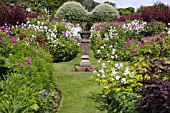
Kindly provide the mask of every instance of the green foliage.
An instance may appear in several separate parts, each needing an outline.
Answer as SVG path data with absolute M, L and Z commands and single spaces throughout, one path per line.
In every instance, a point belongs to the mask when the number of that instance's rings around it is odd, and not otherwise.
M 92 17 L 94 20 L 95 21 L 101 22 L 106 21 L 110 21 L 118 17 L 119 15 L 118 11 L 115 9 L 117 8 L 115 8 L 111 5 L 109 4 L 104 3 L 100 4 L 93 9 L 92 12 Z
M 165 24 L 161 22 L 152 22 L 154 23 L 149 23 L 144 26 L 144 31 L 140 33 L 142 34 L 140 35 L 147 36 L 151 36 L 153 34 L 159 34 L 167 32 L 167 28 Z
M 17 29 L 16 31 L 13 36 L 11 31 L 9 30 L 11 29 L 1 28 L 1 33 L 0 35 L 4 38 L 1 38 L 0 45 L 1 43 L 0 49 L 0 53 L 2 57 L 8 58 L 11 64 L 11 70 L 13 71 L 8 71 L 8 76 L 5 72 L 5 75 L 1 81 L 0 79 L 1 89 L 0 94 L 0 98 L 1 102 L 4 102 L 0 105 L 0 109 L 2 113 L 27 112 L 31 112 L 40 111 L 38 112 L 46 111 L 50 110 L 50 106 L 52 105 L 52 100 L 58 95 L 55 93 L 54 86 L 55 88 L 53 81 L 54 79 L 53 74 L 53 70 L 52 57 L 49 53 L 44 51 L 40 46 L 35 43 L 33 43 L 29 45 L 26 40 L 19 40 L 18 36 L 15 33 L 17 33 Z M 45 97 L 42 101 L 41 94 L 42 91 L 50 92 L 49 96 L 46 98 Z M 41 104 L 45 102 L 42 102 L 46 100 L 46 104 Z M 29 38 L 27 34 L 25 39 Z
M 116 93 L 112 92 L 112 93 L 106 95 L 106 98 L 105 96 L 104 98 L 105 95 L 103 95 L 103 99 L 102 98 L 103 102 L 102 100 L 103 107 L 102 105 L 103 108 L 108 110 L 108 113 L 138 113 L 136 107 L 137 101 L 138 103 L 139 95 L 135 94 L 136 93 L 122 92 Z
M 65 2 L 57 11 L 55 15 L 56 18 L 60 18 L 65 19 L 70 22 L 77 21 L 83 21 L 87 20 L 88 16 L 87 12 L 81 4 L 77 2 L 73 2 L 74 1 L 70 2 Z
M 76 41 L 77 40 L 70 40 L 66 37 L 61 35 L 61 37 L 59 38 L 57 43 L 55 47 L 52 47 L 51 52 L 49 53 L 51 53 L 53 57 L 53 61 L 56 62 L 66 61 L 70 61 L 70 60 L 74 59 L 79 51 L 79 47 Z

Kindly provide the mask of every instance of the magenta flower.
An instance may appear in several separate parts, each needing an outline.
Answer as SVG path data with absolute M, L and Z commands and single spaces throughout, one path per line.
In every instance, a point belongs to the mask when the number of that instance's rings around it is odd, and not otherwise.
M 133 52 L 135 53 L 130 54 L 131 57 L 137 55 L 137 52 Z
M 26 61 L 28 64 L 29 67 L 31 63 L 30 59 L 26 59 Z
M 152 41 L 154 41 L 158 38 L 152 38 Z
M 3 38 L 0 38 L 0 41 L 5 42 L 7 41 Z
M 22 66 L 22 63 L 20 62 L 18 62 L 18 66 Z
M 136 48 L 132 48 L 133 51 L 137 49 Z
M 162 34 L 161 39 L 164 39 L 165 37 L 165 35 L 163 35 Z
M 133 41 L 128 39 L 127 42 L 131 44 L 135 44 L 134 43 Z
M 138 66 L 137 70 L 139 71 L 140 69 Z
M 12 34 L 12 31 L 8 28 L 5 29 L 9 32 L 8 33 Z
M 162 40 L 158 40 L 158 42 L 162 42 Z
M 143 46 L 142 42 L 140 45 L 139 43 L 139 47 L 142 47 Z
M 125 49 L 129 48 L 128 47 L 128 44 L 125 44 Z
M 17 41 L 17 39 L 13 38 L 12 41 L 12 43 L 16 43 Z

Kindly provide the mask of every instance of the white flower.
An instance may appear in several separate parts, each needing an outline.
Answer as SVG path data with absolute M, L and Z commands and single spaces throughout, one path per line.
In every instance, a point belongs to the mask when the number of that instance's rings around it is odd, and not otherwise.
M 122 78 L 121 81 L 121 82 L 125 83 L 123 82 L 126 82 L 126 78 Z
M 114 57 L 115 56 L 111 56 L 112 60 Z
M 110 44 L 109 48 L 113 48 L 112 44 L 111 46 Z
M 112 54 L 115 54 L 116 49 L 113 48 L 112 50 Z
M 106 68 L 106 67 L 105 63 L 102 63 L 102 67 L 105 68 Z
M 97 61 L 99 62 L 103 59 L 101 58 Z
M 112 78 L 111 77 L 111 81 L 114 81 L 116 79 Z
M 170 27 L 167 33 L 170 35 Z
M 104 46 L 99 47 L 102 49 L 104 49 Z
M 97 73 L 96 69 L 95 71 L 93 71 L 94 74 L 98 74 Z
M 112 74 L 115 76 L 117 73 L 114 68 L 112 70 Z
M 116 80 L 119 80 L 120 78 L 117 74 L 115 77 Z
M 110 60 L 106 61 L 109 62 L 110 62 Z
M 101 50 L 97 50 L 97 54 L 99 54 Z
M 123 74 L 126 76 L 126 75 L 130 74 L 130 71 L 128 69 L 127 67 Z
M 134 72 L 132 72 L 131 74 L 130 72 L 130 77 L 133 77 L 134 76 Z
M 120 63 L 116 63 L 115 66 L 116 67 L 119 69 L 122 67 L 123 67 L 123 63 L 118 64 Z
M 37 21 L 38 26 L 40 23 L 40 21 Z

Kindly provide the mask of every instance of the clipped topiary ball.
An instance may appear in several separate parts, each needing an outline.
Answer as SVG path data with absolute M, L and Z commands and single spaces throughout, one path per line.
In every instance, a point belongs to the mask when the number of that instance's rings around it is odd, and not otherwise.
M 110 21 L 120 16 L 119 15 L 119 14 L 116 8 L 115 9 L 112 5 L 105 3 L 104 3 L 97 5 L 92 11 L 92 17 L 94 20 L 95 21 L 102 22 L 106 21 Z
M 65 19 L 70 22 L 77 21 L 81 21 L 85 20 L 83 21 L 87 20 L 88 16 L 88 13 L 86 9 L 85 11 L 85 9 L 81 4 L 77 2 L 72 1 L 70 2 L 66 2 L 61 6 L 60 6 L 55 15 L 56 18 L 60 18 Z

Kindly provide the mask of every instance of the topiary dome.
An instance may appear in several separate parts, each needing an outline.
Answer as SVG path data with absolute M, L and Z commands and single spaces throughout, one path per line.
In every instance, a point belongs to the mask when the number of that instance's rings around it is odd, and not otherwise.
M 119 17 L 119 13 L 116 8 L 111 5 L 106 3 L 104 3 L 97 5 L 92 11 L 92 18 L 96 21 L 102 22 L 106 21 L 110 21 L 118 17 Z
M 78 21 L 87 20 L 88 16 L 88 13 L 86 9 L 85 11 L 85 9 L 80 3 L 72 1 L 71 2 L 69 1 L 70 2 L 66 2 L 61 6 L 60 6 L 55 15 L 56 18 L 60 18 L 65 19 L 68 21 L 72 22 L 73 21 Z

